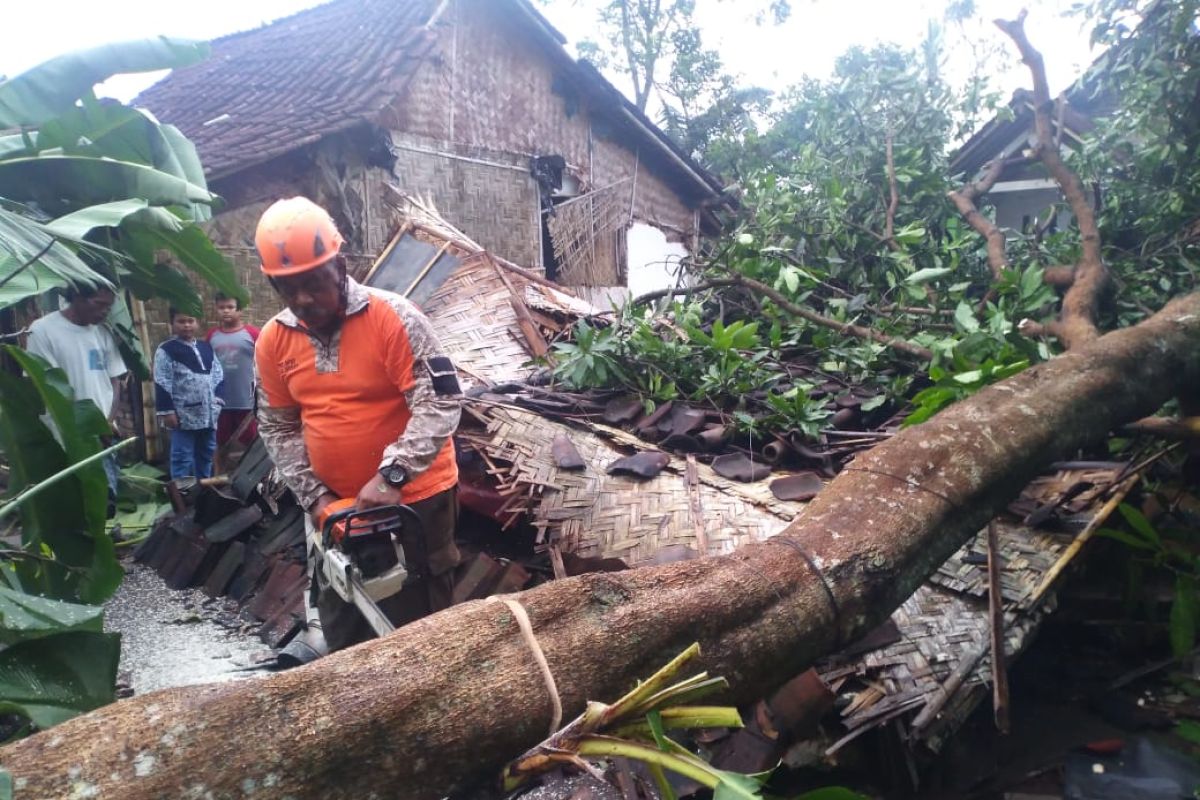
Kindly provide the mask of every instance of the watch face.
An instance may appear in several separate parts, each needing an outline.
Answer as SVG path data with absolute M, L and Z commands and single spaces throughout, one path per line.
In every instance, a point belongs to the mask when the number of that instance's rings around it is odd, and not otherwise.
M 403 482 L 406 476 L 405 470 L 400 467 L 394 466 L 386 469 L 383 474 L 385 481 L 393 485 L 397 485 Z

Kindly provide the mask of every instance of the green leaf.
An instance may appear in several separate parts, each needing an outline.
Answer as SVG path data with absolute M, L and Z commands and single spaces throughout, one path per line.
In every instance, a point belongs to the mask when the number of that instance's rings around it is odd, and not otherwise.
M 0 800 L 13 800 L 13 780 L 11 774 L 2 768 L 0 768 Z
M 972 308 L 963 300 L 957 305 L 954 316 L 956 323 L 961 329 L 967 333 L 973 333 L 978 331 L 980 327 L 979 323 Z
M 860 407 L 862 411 L 871 411 L 880 407 L 886 403 L 888 398 L 886 394 L 881 393 L 864 401 Z
M 140 380 L 149 380 L 151 376 L 151 368 L 147 355 L 144 351 L 141 340 L 134 326 L 132 316 L 122 292 L 116 296 L 114 304 L 105 323 L 117 342 L 121 357 L 128 368 Z
M 972 370 L 955 374 L 952 379 L 956 383 L 962 385 L 971 386 L 979 383 L 983 378 L 983 374 L 981 370 Z
M 895 232 L 894 238 L 902 244 L 911 245 L 920 243 L 926 234 L 925 228 L 919 224 L 914 223 L 906 226 Z
M 154 38 L 110 44 L 57 57 L 0 84 L 0 128 L 27 126 L 36 126 L 74 107 L 77 100 L 90 93 L 95 85 L 116 74 L 136 73 L 183 67 L 206 58 L 209 52 L 207 43 L 167 37 Z
M 1197 600 L 1196 594 L 1197 588 L 1195 576 L 1179 575 L 1176 579 L 1174 596 L 1169 617 L 1169 636 L 1173 655 L 1177 658 L 1182 659 L 1191 653 L 1196 644 Z
M 102 632 L 104 607 L 71 603 L 36 596 L 0 587 L 0 642 L 7 644 L 73 630 Z
M 727 771 L 718 771 L 720 781 L 714 791 L 713 800 L 762 800 L 761 788 L 766 779 Z
M 1200 746 L 1200 723 L 1190 720 L 1182 720 L 1177 723 L 1174 730 L 1175 734 L 1188 741 Z
M 1020 295 L 1023 300 L 1027 300 L 1036 296 L 1045 285 L 1043 277 L 1043 270 L 1035 267 L 1025 270 L 1022 274 L 1020 280 Z
M 656 710 L 646 713 L 646 719 L 656 744 L 661 750 L 669 752 L 671 749 L 664 732 L 664 728 L 661 713 Z
M 195 203 L 212 204 L 217 198 L 204 187 L 144 164 L 90 156 L 52 155 L 43 154 L 33 157 L 16 158 L 0 161 L 0 195 L 17 202 L 33 204 L 51 215 L 70 213 L 84 206 L 98 205 L 131 198 L 143 199 L 151 205 L 189 207 Z
M 128 220 L 140 219 L 153 222 L 158 218 L 153 215 L 148 200 L 139 197 L 88 206 L 55 219 L 45 225 L 46 230 L 54 235 L 73 240 L 81 240 L 87 237 L 94 229 L 108 227 L 117 228 Z M 175 221 L 177 228 L 182 228 L 183 223 L 168 214 Z
M 173 232 L 166 224 L 148 225 L 130 223 L 122 227 L 139 246 L 170 251 L 183 266 L 197 274 L 216 290 L 229 296 L 238 298 L 244 303 L 249 303 L 249 295 L 239 282 L 233 265 L 214 245 L 202 229 L 194 224 L 188 224 Z
M 70 247 L 57 241 L 41 224 L 22 216 L 0 208 L 0 282 L 0 307 L 10 306 L 53 289 L 73 285 L 83 288 L 111 285 L 106 279 L 87 265 Z
M 1099 536 L 1121 542 L 1136 549 L 1148 551 L 1154 551 L 1156 548 L 1143 540 L 1122 530 L 1107 528 L 1101 528 L 1095 533 Z
M 953 272 L 952 268 L 936 267 L 928 267 L 917 271 L 905 279 L 905 283 L 910 284 L 924 284 L 943 276 Z
M 1131 528 L 1146 540 L 1160 547 L 1162 543 L 1161 538 L 1154 527 L 1138 508 L 1126 503 L 1118 505 L 1118 510 Z
M 0 651 L 0 711 L 22 714 L 42 730 L 115 700 L 115 683 L 119 657 L 120 635 L 86 631 L 73 631 L 20 642 Z
M 799 289 L 800 276 L 798 271 L 792 267 L 784 267 L 779 273 L 788 292 L 793 294 Z
M 50 368 L 43 360 L 10 344 L 1 349 L 26 373 L 23 377 L 0 370 L 0 445 L 11 467 L 9 490 L 15 492 L 41 481 L 102 450 L 100 438 L 111 433 L 105 416 L 91 400 L 75 401 L 63 371 Z M 107 482 L 101 463 L 88 465 L 20 506 L 22 539 L 27 548 L 49 547 L 59 564 L 41 565 L 34 571 L 23 561 L 16 566 L 23 579 L 33 581 L 43 593 L 62 599 L 75 599 L 97 604 L 112 595 L 124 574 L 116 559 L 111 538 L 104 531 L 107 502 Z M 40 417 L 47 412 L 60 435 L 61 445 Z

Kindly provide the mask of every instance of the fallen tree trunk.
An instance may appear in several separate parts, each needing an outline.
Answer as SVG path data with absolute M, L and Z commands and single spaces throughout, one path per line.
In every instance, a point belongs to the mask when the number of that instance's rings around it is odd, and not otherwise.
M 879 623 L 958 547 L 1011 499 L 1039 468 L 1125 422 L 1145 416 L 1200 376 L 1200 293 L 1176 301 L 1143 324 L 1104 337 L 981 392 L 856 459 L 778 538 L 731 554 L 620 573 L 593 574 L 557 581 L 517 595 L 552 672 L 567 718 L 581 710 L 586 698 L 614 698 L 694 641 L 701 642 L 703 667 L 728 678 L 738 699 L 751 699 Z M 17 798 L 297 798 L 442 797 L 450 790 L 493 776 L 502 763 L 545 737 L 553 708 L 546 684 L 510 607 L 504 602 L 472 602 L 443 611 L 378 640 L 263 680 L 155 692 L 110 706 L 0 750 L 0 762 L 16 778 Z

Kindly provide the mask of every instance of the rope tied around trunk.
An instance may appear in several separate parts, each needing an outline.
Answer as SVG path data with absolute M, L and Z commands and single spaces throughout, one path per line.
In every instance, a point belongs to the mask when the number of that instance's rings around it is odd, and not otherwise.
M 965 511 L 961 505 L 951 498 L 944 494 L 928 487 L 911 478 L 900 476 L 887 472 L 866 467 L 845 466 L 841 471 L 846 472 L 858 472 L 887 478 L 904 484 L 908 486 L 928 493 L 940 499 L 959 512 Z
M 523 606 L 515 599 L 493 595 L 486 599 L 486 603 L 503 602 L 512 613 L 517 623 L 523 638 L 538 666 L 552 703 L 553 712 L 549 732 L 551 736 L 557 732 L 561 724 L 563 711 L 561 698 L 557 689 L 556 683 L 542 648 L 534 633 L 527 613 Z
M 828 580 L 811 555 L 797 542 L 784 533 L 766 540 L 765 544 L 772 544 L 785 545 L 798 553 L 809 569 L 817 578 L 824 591 L 830 609 L 835 632 L 835 636 L 833 650 L 836 651 L 842 647 L 842 638 L 843 634 L 841 612 L 836 596 Z M 777 595 L 783 600 L 783 595 L 776 591 Z

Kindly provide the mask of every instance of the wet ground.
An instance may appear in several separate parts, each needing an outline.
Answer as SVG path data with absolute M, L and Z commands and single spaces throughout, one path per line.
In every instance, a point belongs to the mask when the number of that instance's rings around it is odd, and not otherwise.
M 199 589 L 171 590 L 151 568 L 126 560 L 124 564 L 127 574 L 119 590 L 106 604 L 105 628 L 122 634 L 119 682 L 137 694 L 170 687 L 247 678 L 264 673 L 254 667 L 274 659 L 274 653 L 254 635 L 255 626 L 238 618 L 232 607 L 226 607 L 224 599 L 211 599 Z

